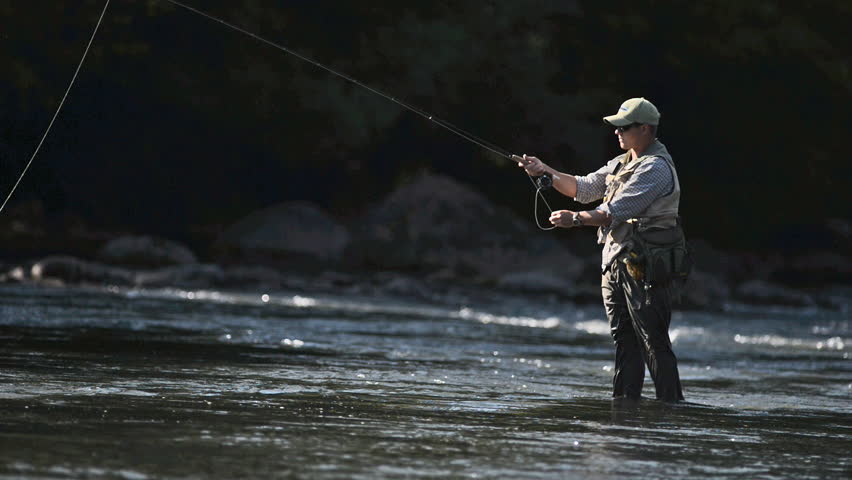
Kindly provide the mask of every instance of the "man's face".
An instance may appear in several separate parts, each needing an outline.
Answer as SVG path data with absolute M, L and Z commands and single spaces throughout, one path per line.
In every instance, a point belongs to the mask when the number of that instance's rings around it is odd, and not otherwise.
M 632 124 L 622 127 L 615 127 L 614 132 L 618 136 L 619 146 L 624 150 L 629 150 L 635 147 L 641 134 L 641 131 L 644 126 L 636 124 Z

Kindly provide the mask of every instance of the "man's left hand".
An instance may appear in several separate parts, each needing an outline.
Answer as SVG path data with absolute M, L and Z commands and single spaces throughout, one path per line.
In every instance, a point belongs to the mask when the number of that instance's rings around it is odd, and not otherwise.
M 573 225 L 573 216 L 574 212 L 569 210 L 559 210 L 551 213 L 550 222 L 554 225 L 558 227 L 565 228 L 571 228 Z

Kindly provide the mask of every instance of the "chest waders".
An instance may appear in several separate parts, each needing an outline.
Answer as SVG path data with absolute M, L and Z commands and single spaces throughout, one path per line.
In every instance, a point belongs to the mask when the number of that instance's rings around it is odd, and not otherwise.
M 654 142 L 642 156 L 629 162 L 627 156 L 622 157 L 606 180 L 607 187 L 605 201 L 618 199 L 638 167 L 645 161 L 653 157 L 665 159 L 671 170 L 673 179 L 672 191 L 654 200 L 640 215 L 612 228 L 599 230 L 599 242 L 616 251 L 616 256 L 604 271 L 602 278 L 602 296 L 615 346 L 615 362 L 613 376 L 613 397 L 641 398 L 646 365 L 654 382 L 657 399 L 668 402 L 676 402 L 684 399 L 675 356 L 668 332 L 671 320 L 672 286 L 688 267 L 688 250 L 678 216 L 680 186 L 674 165 L 665 147 L 659 142 Z

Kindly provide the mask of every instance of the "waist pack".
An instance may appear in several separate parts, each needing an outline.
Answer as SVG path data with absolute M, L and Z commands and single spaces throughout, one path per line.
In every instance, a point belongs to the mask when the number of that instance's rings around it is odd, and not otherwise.
M 671 284 L 674 299 L 679 299 L 681 291 L 687 280 L 693 266 L 693 262 L 691 248 L 686 240 L 683 229 L 678 218 L 677 226 L 669 228 L 650 228 L 644 229 L 639 225 L 634 226 L 632 250 L 623 258 L 629 273 L 638 281 L 643 282 L 646 292 L 654 285 Z M 646 302 L 650 300 L 650 296 L 646 294 Z

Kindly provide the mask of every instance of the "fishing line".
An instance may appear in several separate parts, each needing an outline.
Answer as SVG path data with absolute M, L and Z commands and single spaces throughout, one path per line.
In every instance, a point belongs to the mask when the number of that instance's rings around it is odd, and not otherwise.
M 509 160 L 513 160 L 511 153 L 504 149 L 431 114 L 425 111 L 366 84 L 348 75 L 339 72 L 319 62 L 279 44 L 224 20 L 175 0 L 164 0 L 170 3 L 202 16 L 208 19 L 251 37 L 259 41 L 298 58 L 334 75 L 395 103 L 400 106 L 444 128 L 462 138 L 489 151 Z M 543 201 L 548 210 L 552 213 L 552 209 L 541 191 L 547 189 L 541 183 L 528 176 L 535 190 L 534 216 L 537 226 L 543 230 L 551 230 L 557 227 L 542 227 L 537 215 L 539 197 Z
M 105 4 L 80 61 L 60 103 L 40 141 L 28 162 L 0 208 L 1 213 L 27 172 L 33 162 L 59 114 L 75 82 L 83 64 L 88 54 L 95 37 L 101 24 L 111 0 L 107 0 Z

